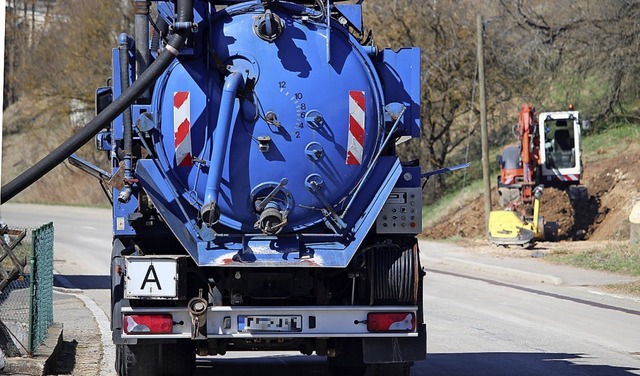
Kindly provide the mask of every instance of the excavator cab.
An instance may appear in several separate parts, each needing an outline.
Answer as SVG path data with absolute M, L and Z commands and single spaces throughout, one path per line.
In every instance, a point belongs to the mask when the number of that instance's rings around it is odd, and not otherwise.
M 541 182 L 548 186 L 555 186 L 579 184 L 582 173 L 580 135 L 581 129 L 578 111 L 564 111 L 562 112 L 547 112 L 539 114 L 539 136 L 544 145 L 540 151 Z
M 575 140 L 573 128 L 568 128 L 566 119 L 562 119 L 557 121 L 551 120 L 545 122 L 545 139 L 544 141 L 547 166 L 558 169 L 571 168 L 575 167 L 576 158 L 575 157 Z

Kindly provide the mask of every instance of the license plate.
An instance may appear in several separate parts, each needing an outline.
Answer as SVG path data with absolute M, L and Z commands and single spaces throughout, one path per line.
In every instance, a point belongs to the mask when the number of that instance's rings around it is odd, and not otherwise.
M 281 316 L 282 315 L 274 316 L 248 316 L 242 315 L 238 317 L 238 330 L 241 332 L 302 332 L 302 316 L 287 316 L 289 315 Z
M 125 259 L 125 268 L 126 272 L 125 281 L 125 297 L 130 298 L 135 297 L 158 298 L 176 298 L 178 289 L 177 260 L 166 258 L 138 258 L 130 257 Z

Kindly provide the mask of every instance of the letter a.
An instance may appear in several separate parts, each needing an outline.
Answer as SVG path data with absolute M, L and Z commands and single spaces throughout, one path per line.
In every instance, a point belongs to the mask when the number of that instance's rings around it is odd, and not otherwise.
M 157 274 L 153 265 L 154 264 L 151 264 L 148 269 L 143 282 L 140 289 L 144 291 L 145 285 L 149 282 L 154 283 L 157 285 L 157 289 L 160 290 L 162 289 Z

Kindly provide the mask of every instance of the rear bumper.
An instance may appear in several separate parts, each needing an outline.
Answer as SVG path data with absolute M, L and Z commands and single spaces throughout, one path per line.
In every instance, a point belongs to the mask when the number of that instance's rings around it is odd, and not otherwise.
M 418 331 L 408 332 L 404 331 L 394 332 L 368 332 L 366 322 L 368 313 L 375 312 L 412 312 L 417 317 L 418 308 L 414 306 L 322 306 L 300 307 L 277 307 L 221 306 L 221 307 L 208 307 L 205 334 L 194 338 L 192 328 L 192 321 L 187 309 L 183 307 L 167 308 L 142 308 L 122 307 L 122 315 L 135 314 L 168 313 L 172 315 L 174 323 L 172 332 L 165 334 L 127 333 L 122 332 L 121 336 L 123 340 L 154 339 L 211 339 L 240 338 L 245 339 L 268 338 L 321 338 L 344 337 L 384 337 L 403 338 L 418 337 Z M 299 331 L 274 332 L 252 332 L 242 331 L 239 327 L 238 322 L 239 316 L 302 316 L 302 324 Z

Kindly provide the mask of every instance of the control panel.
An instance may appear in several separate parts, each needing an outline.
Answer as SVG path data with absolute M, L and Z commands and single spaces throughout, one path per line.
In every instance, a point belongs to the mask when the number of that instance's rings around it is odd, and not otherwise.
M 393 189 L 383 207 L 376 221 L 376 229 L 378 233 L 418 234 L 422 232 L 422 192 L 420 187 L 409 187 L 403 188 L 397 187 Z

